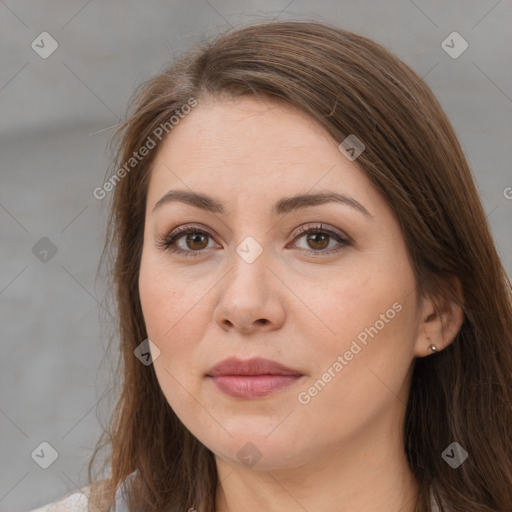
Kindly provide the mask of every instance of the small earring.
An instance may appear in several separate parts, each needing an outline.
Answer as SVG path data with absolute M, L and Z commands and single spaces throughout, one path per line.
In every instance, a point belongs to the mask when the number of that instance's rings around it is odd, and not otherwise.
M 434 353 L 435 352 L 438 350 L 436 345 L 434 344 L 430 344 L 428 348 Z M 430 341 L 430 338 L 428 338 L 426 339 Z

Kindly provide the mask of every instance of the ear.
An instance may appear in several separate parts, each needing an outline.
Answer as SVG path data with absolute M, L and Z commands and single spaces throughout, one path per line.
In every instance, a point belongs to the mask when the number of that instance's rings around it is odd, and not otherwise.
M 449 280 L 456 295 L 448 298 L 445 294 L 441 297 L 427 297 L 423 298 L 420 313 L 420 322 L 417 341 L 414 352 L 415 357 L 424 357 L 440 351 L 447 347 L 455 339 L 461 328 L 464 320 L 462 287 L 458 278 L 454 276 Z M 437 350 L 431 350 L 431 345 L 435 346 Z

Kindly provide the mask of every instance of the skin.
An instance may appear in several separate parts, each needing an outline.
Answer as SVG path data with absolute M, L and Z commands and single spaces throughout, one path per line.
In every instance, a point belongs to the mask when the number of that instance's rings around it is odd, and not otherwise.
M 401 437 L 414 357 L 429 356 L 429 343 L 435 343 L 440 351 L 452 342 L 464 319 L 458 305 L 445 301 L 419 300 L 414 275 L 396 215 L 358 167 L 340 152 L 338 144 L 317 122 L 291 107 L 269 99 L 204 100 L 174 128 L 156 154 L 148 191 L 139 290 L 148 336 L 160 352 L 153 363 L 162 392 L 184 425 L 214 453 L 220 480 L 216 502 L 217 511 L 292 511 L 315 510 L 345 512 L 395 511 L 414 512 L 419 488 L 407 465 Z M 265 357 L 300 371 L 304 376 L 291 386 L 261 399 L 231 398 L 218 390 L 205 373 L 216 363 L 235 354 L 238 358 Z M 306 208 L 271 218 L 271 206 L 279 199 L 301 193 L 322 191 L 343 193 L 365 206 L 371 218 L 347 205 L 333 202 Z M 305 404 L 298 400 L 299 393 L 306 391 L 349 349 L 358 335 L 378 321 L 397 302 L 402 309 L 380 329 L 338 373 L 331 369 L 331 380 Z M 154 205 L 170 189 L 200 192 L 217 197 L 225 206 L 226 214 L 211 213 L 181 202 L 169 202 L 152 213 Z M 211 233 L 188 241 L 185 234 L 176 244 L 185 251 L 202 253 L 197 257 L 180 256 L 156 245 L 176 227 L 191 224 Z M 319 224 L 333 228 L 352 241 L 347 247 L 328 235 L 325 241 L 296 232 L 301 226 L 318 228 Z M 235 249 L 248 237 L 253 237 L 264 251 L 250 264 Z M 261 458 L 251 467 L 236 455 L 250 441 Z M 322 253 L 339 247 L 339 252 Z

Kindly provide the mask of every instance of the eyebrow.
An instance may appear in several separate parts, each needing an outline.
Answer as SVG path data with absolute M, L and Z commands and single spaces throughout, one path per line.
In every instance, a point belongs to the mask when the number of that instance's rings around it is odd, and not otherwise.
M 303 194 L 281 199 L 274 204 L 271 211 L 272 216 L 283 215 L 304 208 L 335 202 L 349 206 L 373 220 L 373 217 L 363 205 L 356 200 L 343 194 L 328 191 L 311 194 Z M 221 201 L 205 194 L 190 191 L 178 190 L 170 190 L 157 201 L 152 210 L 153 213 L 165 204 L 172 202 L 181 202 L 212 213 L 225 214 L 226 211 Z

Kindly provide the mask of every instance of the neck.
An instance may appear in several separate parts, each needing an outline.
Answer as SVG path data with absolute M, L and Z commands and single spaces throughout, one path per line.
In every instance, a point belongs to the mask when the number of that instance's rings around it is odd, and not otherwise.
M 414 512 L 418 501 L 419 486 L 408 465 L 400 436 L 382 435 L 378 440 L 373 432 L 363 436 L 359 431 L 357 440 L 352 439 L 335 449 L 331 446 L 315 460 L 309 460 L 307 464 L 297 465 L 293 467 L 260 470 L 246 468 L 227 460 L 216 457 L 219 482 L 216 498 L 216 512 L 258 512 L 319 510 L 323 512 Z

